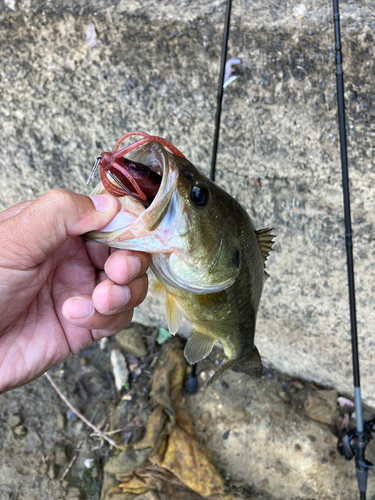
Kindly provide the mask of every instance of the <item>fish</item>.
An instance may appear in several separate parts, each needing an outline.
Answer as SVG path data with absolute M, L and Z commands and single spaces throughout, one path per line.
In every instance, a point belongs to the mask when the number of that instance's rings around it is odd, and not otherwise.
M 264 284 L 268 276 L 265 270 L 265 264 L 273 245 L 275 236 L 270 228 L 256 230 L 249 215 L 240 203 L 202 173 L 186 158 L 168 151 L 168 147 L 155 139 L 127 153 L 127 161 L 136 162 L 160 175 L 160 185 L 148 208 L 131 196 L 119 197 L 122 207 L 117 216 L 103 229 L 85 234 L 85 238 L 117 248 L 151 253 L 151 268 L 156 280 L 151 289 L 157 293 L 165 293 L 165 310 L 168 327 L 171 334 L 177 334 L 183 316 L 192 324 L 192 330 L 185 347 L 184 354 L 189 364 L 194 364 L 206 358 L 210 353 L 217 339 L 224 349 L 225 358 L 209 382 L 211 383 L 227 370 L 258 376 L 263 372 L 261 359 L 254 342 L 257 313 Z M 102 194 L 106 191 L 101 181 L 91 195 Z

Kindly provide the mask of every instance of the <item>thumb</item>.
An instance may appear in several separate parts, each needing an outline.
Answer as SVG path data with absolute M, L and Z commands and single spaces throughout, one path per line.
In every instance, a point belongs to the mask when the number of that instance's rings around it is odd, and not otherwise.
M 8 256 L 14 263 L 18 262 L 22 268 L 40 264 L 52 253 L 65 243 L 68 236 L 76 236 L 90 231 L 102 229 L 113 219 L 120 209 L 120 204 L 117 198 L 110 195 L 101 195 L 90 197 L 78 194 L 62 189 L 53 189 L 32 203 L 19 213 L 0 224 L 0 241 L 7 241 L 7 246 L 2 248 L 3 257 Z

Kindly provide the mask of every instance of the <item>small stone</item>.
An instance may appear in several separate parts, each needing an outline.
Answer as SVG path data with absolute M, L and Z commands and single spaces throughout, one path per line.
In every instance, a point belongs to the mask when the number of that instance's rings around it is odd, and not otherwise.
M 147 355 L 147 351 L 140 331 L 135 325 L 131 327 L 123 330 L 116 335 L 116 344 L 126 352 L 132 354 L 137 358 L 141 358 Z
M 116 388 L 119 392 L 123 389 L 126 383 L 128 382 L 129 372 L 124 355 L 120 351 L 119 349 L 113 349 L 110 356 Z
M 22 423 L 22 419 L 20 415 L 17 415 L 11 414 L 8 419 L 9 426 L 11 427 L 15 427 L 21 424 Z
M 283 401 L 288 402 L 290 401 L 290 399 L 288 395 L 285 391 L 280 391 L 279 394 L 280 397 Z
M 19 437 L 23 437 L 26 436 L 27 432 L 27 428 L 23 425 L 22 424 L 15 427 L 12 430 L 15 436 Z
M 78 418 L 77 414 L 72 410 L 70 408 L 67 412 L 67 419 L 73 421 L 77 420 Z
M 348 409 L 355 408 L 355 403 L 350 400 L 344 397 L 339 397 L 337 400 L 338 403 L 341 408 L 346 408 Z
M 58 447 L 55 452 L 55 463 L 58 465 L 65 465 L 68 460 L 67 456 L 66 455 L 65 447 Z
M 44 462 L 40 467 L 40 472 L 43 474 L 47 474 L 49 469 L 49 464 L 46 462 Z
M 88 469 L 93 469 L 93 468 L 95 465 L 95 459 L 91 458 L 89 458 L 84 461 L 84 467 Z
M 294 380 L 293 385 L 297 390 L 302 390 L 304 388 L 304 384 L 300 381 L 295 381 Z
M 105 350 L 109 342 L 109 341 L 108 337 L 106 337 L 102 338 L 99 342 L 100 348 L 101 350 Z
M 64 414 L 60 413 L 58 413 L 57 416 L 57 427 L 62 430 L 65 428 L 66 423 L 66 419 Z
M 42 444 L 41 440 L 37 433 L 33 431 L 31 431 L 27 434 L 26 443 L 26 452 L 32 453 L 35 454 Z
M 266 488 L 264 487 L 268 486 L 269 481 L 267 480 L 269 479 L 264 479 L 258 484 L 258 488 L 261 489 Z
M 227 440 L 229 438 L 230 430 L 226 431 L 222 436 L 222 439 L 225 440 Z
M 199 376 L 200 376 L 200 378 L 204 381 L 208 380 L 207 379 L 207 373 L 203 371 L 202 371 Z
M 89 365 L 89 361 L 88 358 L 84 357 L 83 356 L 80 360 L 80 365 L 83 367 L 87 367 Z
M 48 472 L 48 477 L 53 480 L 54 479 L 57 477 L 58 471 L 58 467 L 54 464 L 56 463 L 52 463 L 49 465 Z
M 211 421 L 212 418 L 210 413 L 208 412 L 203 412 L 200 417 L 201 422 L 207 424 Z
M 334 390 L 318 390 L 309 395 L 307 400 L 305 402 L 305 410 L 309 417 L 315 420 L 331 425 L 335 422 L 337 409 L 337 392 Z

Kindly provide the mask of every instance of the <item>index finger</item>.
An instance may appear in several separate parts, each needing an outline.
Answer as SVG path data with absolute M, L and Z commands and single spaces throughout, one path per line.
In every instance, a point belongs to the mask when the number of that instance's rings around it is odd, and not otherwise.
M 136 277 L 142 276 L 146 271 L 149 266 L 151 259 L 151 255 L 143 252 L 138 252 L 127 250 L 118 250 L 109 256 L 104 266 L 104 270 L 108 278 L 117 284 L 123 285 L 134 279 Z

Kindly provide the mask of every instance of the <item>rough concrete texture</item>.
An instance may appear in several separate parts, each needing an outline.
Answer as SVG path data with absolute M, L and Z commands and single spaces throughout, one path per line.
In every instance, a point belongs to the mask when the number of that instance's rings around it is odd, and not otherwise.
M 260 352 L 282 371 L 334 387 L 344 393 L 352 393 L 352 377 L 342 196 L 335 94 L 334 41 L 331 4 L 320 0 L 309 2 L 241 0 L 233 6 L 228 56 L 241 58 L 244 64 L 237 69 L 242 76 L 228 87 L 222 118 L 217 181 L 246 207 L 257 228 L 274 227 L 278 238 L 268 266 L 271 279 L 267 282 L 260 307 L 256 341 Z M 193 163 L 207 172 L 210 163 L 225 6 L 224 1 L 159 1 L 75 2 L 33 0 L 17 1 L 6 0 L 0 7 L 0 74 L 1 208 L 38 195 L 57 185 L 80 191 L 96 155 L 113 147 L 120 134 L 137 129 L 164 136 L 182 150 Z M 372 246 L 374 217 L 374 92 L 372 82 L 374 73 L 373 40 L 375 5 L 369 1 L 341 3 L 346 93 L 356 281 L 363 394 L 367 403 L 375 406 L 373 354 L 375 251 Z M 162 304 L 150 297 L 136 315 L 139 321 L 165 324 Z

